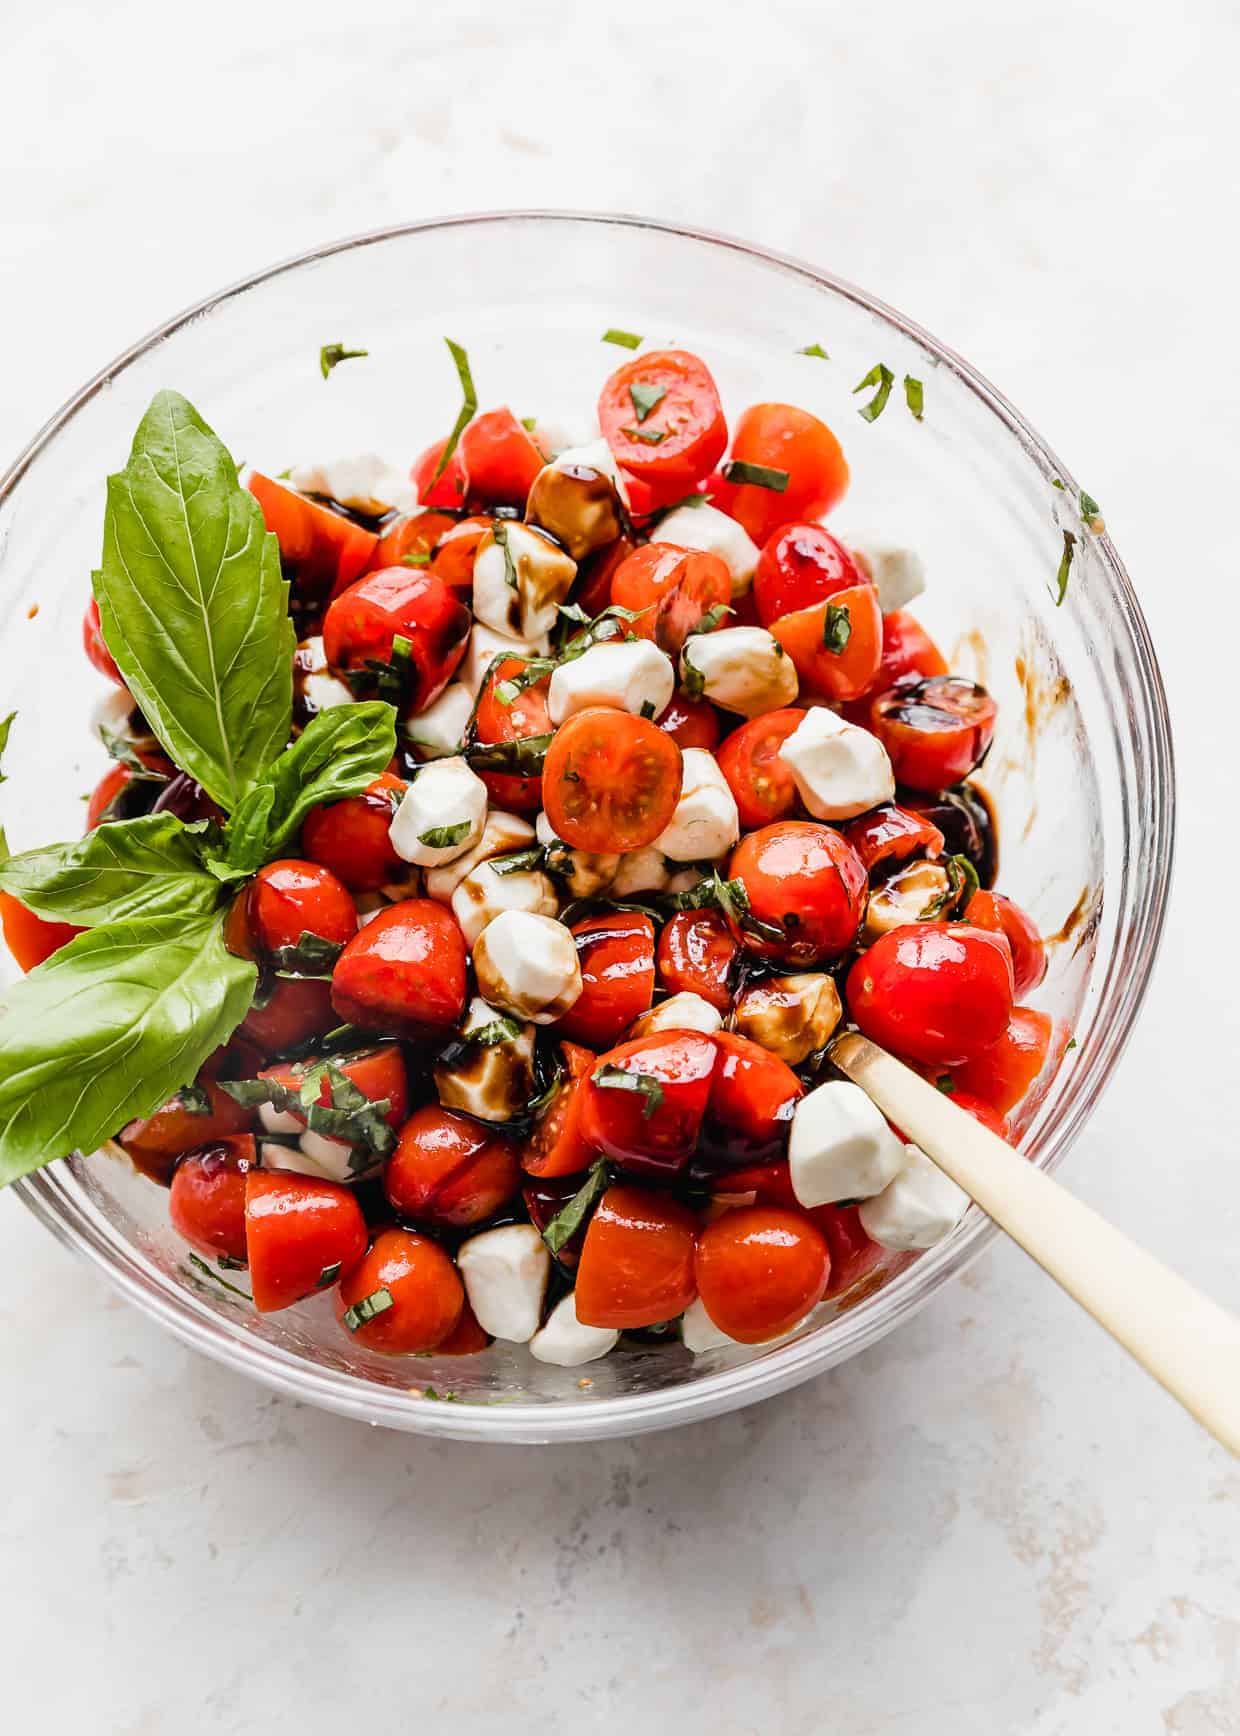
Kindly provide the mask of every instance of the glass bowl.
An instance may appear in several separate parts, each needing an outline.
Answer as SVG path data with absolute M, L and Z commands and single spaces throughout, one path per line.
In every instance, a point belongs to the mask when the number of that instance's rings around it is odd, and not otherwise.
M 0 569 L 4 602 L 0 690 L 16 712 L 2 808 L 15 849 L 80 832 L 83 798 L 106 766 L 88 717 L 103 688 L 82 657 L 79 624 L 100 547 L 106 475 L 123 464 L 134 428 L 155 389 L 171 385 L 188 396 L 241 459 L 274 473 L 297 461 L 372 448 L 404 464 L 454 420 L 461 393 L 442 336 L 467 345 L 482 403 L 589 425 L 599 384 L 628 353 L 599 342 L 611 326 L 708 357 L 730 413 L 755 400 L 788 399 L 819 413 L 843 438 L 854 481 L 831 523 L 843 534 L 870 527 L 923 553 L 930 586 L 915 608 L 957 668 L 986 680 L 1000 702 L 1000 728 L 984 776 L 999 817 L 1003 885 L 1053 938 L 1048 977 L 1035 998 L 1073 1038 L 1053 1083 L 1021 1113 L 1020 1140 L 1033 1163 L 1053 1170 L 1084 1123 L 1119 1058 L 1146 986 L 1162 923 L 1173 847 L 1173 767 L 1163 686 L 1133 589 L 1108 538 L 1083 529 L 1072 475 L 996 389 L 911 321 L 826 273 L 732 240 L 632 218 L 520 212 L 417 223 L 327 246 L 261 273 L 178 316 L 111 364 L 56 414 L 0 482 Z M 979 1253 L 995 1230 L 975 1208 L 944 1245 L 890 1267 L 778 1346 L 690 1356 L 678 1345 L 628 1347 L 582 1372 L 544 1367 L 512 1345 L 470 1359 L 381 1359 L 346 1342 L 324 1297 L 265 1319 L 193 1269 L 167 1223 L 165 1194 L 112 1153 L 60 1161 L 16 1185 L 30 1210 L 123 1292 L 188 1343 L 290 1395 L 364 1421 L 427 1433 L 514 1442 L 613 1437 L 700 1419 L 785 1389 L 864 1349 L 896 1326 Z M 878 420 L 862 420 L 851 388 L 878 362 L 892 369 L 896 388 Z M 335 340 L 370 353 L 320 378 L 319 346 Z M 1053 600 L 1065 529 L 1077 537 L 1066 601 Z M 924 382 L 925 420 L 914 420 L 901 388 L 906 373 Z M 831 359 L 797 353 L 817 344 Z

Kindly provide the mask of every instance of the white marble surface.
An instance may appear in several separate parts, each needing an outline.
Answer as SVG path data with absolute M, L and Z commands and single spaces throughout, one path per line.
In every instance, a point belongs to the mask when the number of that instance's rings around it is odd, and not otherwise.
M 387 4 L 345 10 L 219 0 L 207 12 L 125 0 L 103 7 L 6 7 L 0 95 L 5 191 L 0 243 L 0 449 L 13 452 L 74 386 L 166 313 L 244 272 L 324 238 L 452 209 L 541 204 L 636 210 L 732 230 L 824 263 L 913 313 L 977 363 L 1026 411 L 1098 497 L 1143 598 L 1170 687 L 1181 769 L 1180 859 L 1168 937 L 1148 1009 L 1116 1082 L 1065 1172 L 1074 1188 L 1234 1306 L 1240 1304 L 1234 916 L 1237 572 L 1231 523 L 1240 423 L 1235 318 L 1236 13 L 1218 0 L 1171 12 L 1118 4 L 748 5 Z M 1001 1247 L 898 1337 L 816 1383 L 759 1408 L 686 1431 L 601 1447 L 487 1449 L 381 1434 L 281 1402 L 182 1350 L 105 1291 L 12 1201 L 0 1202 L 0 1551 L 0 1633 L 5 1727 L 129 1736 L 382 1728 L 652 1730 L 793 1736 L 1218 1736 L 1240 1729 L 1240 1474 L 1016 1253 Z

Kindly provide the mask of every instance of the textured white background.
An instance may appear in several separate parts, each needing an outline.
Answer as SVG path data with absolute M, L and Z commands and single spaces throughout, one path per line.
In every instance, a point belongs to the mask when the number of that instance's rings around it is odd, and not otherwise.
M 1098 497 L 1144 601 L 1169 684 L 1182 772 L 1179 870 L 1163 962 L 1124 1068 L 1065 1172 L 1072 1186 L 1222 1298 L 1240 1306 L 1235 1119 L 1235 886 L 1236 475 L 1240 420 L 1234 329 L 1237 22 L 1222 0 L 1163 10 L 1126 4 L 681 4 L 478 3 L 176 5 L 6 4 L 0 74 L 0 448 L 7 456 L 97 366 L 170 312 L 236 276 L 323 239 L 414 216 L 539 203 L 631 210 L 723 228 L 821 262 L 906 309 L 968 356 L 1021 406 Z M 112 1297 L 10 1201 L 0 1202 L 0 1635 L 5 1727 L 114 1736 L 369 1729 L 669 1730 L 771 1736 L 1217 1736 L 1240 1729 L 1240 1474 L 1011 1248 L 1000 1248 L 895 1339 L 802 1390 L 712 1424 L 611 1446 L 492 1450 L 377 1433 L 279 1401 L 185 1352 Z

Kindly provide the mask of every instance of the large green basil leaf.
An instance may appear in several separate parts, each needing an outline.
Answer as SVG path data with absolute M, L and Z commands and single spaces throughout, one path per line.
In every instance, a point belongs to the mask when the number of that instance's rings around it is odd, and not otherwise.
M 189 917 L 214 911 L 226 894 L 218 878 L 205 869 L 200 856 L 204 840 L 201 831 L 190 830 L 173 814 L 161 813 L 104 825 L 76 841 L 32 850 L 0 862 L 0 887 L 45 918 L 87 926 L 164 912 L 176 912 Z
M 0 1185 L 75 1150 L 89 1152 L 135 1117 L 149 1115 L 194 1076 L 207 1055 L 230 1035 L 250 1007 L 256 977 L 255 966 L 227 952 L 222 939 L 223 915 L 189 917 L 180 913 L 144 917 L 100 927 L 80 936 L 0 996 Z
M 236 466 L 225 447 L 183 396 L 161 390 L 142 419 L 125 470 L 109 478 L 102 565 L 94 581 L 105 641 L 140 708 L 175 763 L 197 780 L 219 804 L 231 813 L 286 744 L 290 728 L 295 640 L 275 537 L 266 532 L 259 503 L 239 484 Z

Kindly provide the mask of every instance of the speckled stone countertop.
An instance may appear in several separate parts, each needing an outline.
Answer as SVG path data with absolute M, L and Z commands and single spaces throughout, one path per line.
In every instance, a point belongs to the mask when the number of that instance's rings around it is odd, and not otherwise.
M 6 216 L 0 231 L 0 448 L 9 453 L 95 368 L 171 311 L 247 271 L 325 238 L 448 210 L 539 204 L 633 210 L 729 230 L 823 263 L 912 313 L 986 372 L 1050 438 L 1100 501 L 1146 607 L 1169 687 L 1181 764 L 1180 860 L 1166 943 L 1147 1008 L 1117 1079 L 1063 1173 L 1079 1193 L 1232 1306 L 1240 1305 L 1240 1198 L 1235 1155 L 1236 939 L 1230 904 L 1237 833 L 1232 749 L 1240 588 L 1230 524 L 1240 427 L 1235 338 L 1235 9 L 1204 0 L 1177 19 L 1097 0 L 1021 12 L 967 0 L 844 8 L 770 0 L 762 6 L 387 3 L 329 17 L 326 7 L 220 2 L 206 14 L 129 0 L 94 8 L 50 0 L 7 17 L 0 90 Z M 125 1736 L 370 1729 L 709 1731 L 711 1736 L 1218 1736 L 1240 1730 L 1240 1473 L 1015 1250 L 1001 1245 L 906 1328 L 863 1357 L 764 1406 L 675 1433 L 592 1447 L 488 1449 L 379 1433 L 282 1401 L 194 1356 L 126 1307 L 11 1200 L 0 1201 L 0 1365 L 3 1369 L 0 1620 L 6 1727 Z M 1196 1059 L 1191 1078 L 1171 1066 L 1189 1036 Z

